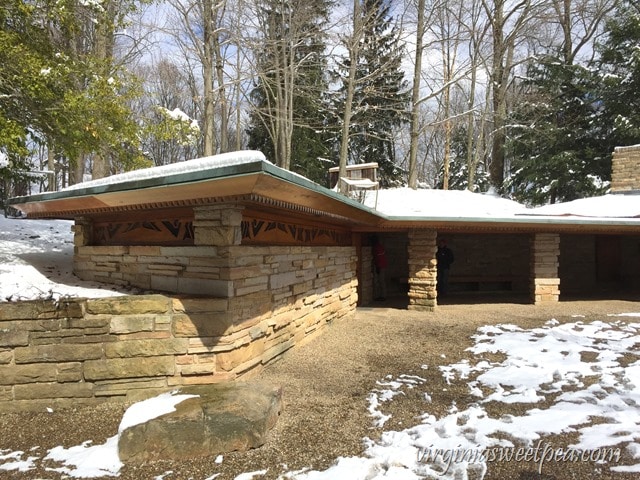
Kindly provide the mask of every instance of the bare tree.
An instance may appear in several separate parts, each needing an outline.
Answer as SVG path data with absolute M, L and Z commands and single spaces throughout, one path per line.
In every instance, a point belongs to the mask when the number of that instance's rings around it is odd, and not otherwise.
M 506 132 L 506 123 L 508 108 L 508 94 L 514 71 L 521 61 L 517 58 L 518 49 L 524 42 L 527 35 L 534 33 L 528 28 L 539 18 L 536 13 L 544 8 L 545 0 L 519 0 L 514 2 L 507 0 L 481 0 L 482 4 L 491 27 L 492 55 L 489 75 L 492 94 L 492 144 L 490 170 L 491 183 L 497 188 L 501 188 L 504 180 Z
M 267 144 L 276 164 L 287 169 L 292 168 L 292 139 L 297 127 L 311 127 L 296 109 L 298 102 L 318 104 L 317 98 L 323 93 L 309 86 L 309 72 L 317 68 L 323 61 L 310 44 L 317 40 L 322 43 L 325 0 L 315 3 L 302 0 L 255 0 L 245 25 L 245 36 L 242 43 L 251 49 L 251 67 L 256 79 L 252 93 L 252 140 L 259 144 Z
M 487 114 L 489 89 L 485 87 L 485 101 L 477 105 L 476 98 L 479 89 L 478 80 L 478 72 L 487 70 L 484 48 L 489 22 L 483 22 L 480 5 L 476 2 L 471 2 L 466 11 L 464 24 L 468 33 L 468 55 L 471 66 L 468 87 L 466 152 L 467 176 L 467 189 L 475 191 L 476 172 L 480 161 L 486 154 L 485 139 L 485 129 Z
M 457 112 L 452 112 L 452 86 L 467 73 L 468 65 L 458 64 L 458 53 L 460 45 L 463 40 L 462 35 L 463 24 L 461 20 L 464 1 L 445 2 L 436 12 L 435 22 L 431 30 L 440 40 L 440 47 L 443 87 L 442 97 L 440 101 L 443 120 L 444 134 L 443 171 L 443 189 L 447 190 L 449 186 L 450 161 L 453 124 L 452 114 L 457 116 Z M 475 66 L 470 68 L 473 72 Z
M 339 178 L 345 178 L 348 157 L 349 139 L 349 133 L 352 115 L 354 94 L 356 83 L 357 60 L 359 56 L 359 51 L 364 33 L 364 23 L 361 10 L 360 0 L 354 0 L 353 5 L 353 28 L 351 36 L 345 40 L 346 46 L 348 50 L 349 58 L 349 65 L 347 78 L 344 83 L 346 91 L 344 109 L 342 121 L 342 130 L 340 140 L 339 163 Z M 347 186 L 339 183 L 339 188 L 342 193 L 346 193 Z
M 549 23 L 556 26 L 561 32 L 552 37 L 553 43 L 545 46 L 547 50 L 552 50 L 559 40 L 561 53 L 565 64 L 569 65 L 573 64 L 577 56 L 581 54 L 602 31 L 604 20 L 616 7 L 618 0 L 552 0 L 547 16 Z M 588 58 L 593 57 L 594 49 L 588 49 Z
M 474 64 L 471 57 L 461 56 L 460 52 L 469 36 L 466 20 L 464 16 L 465 2 L 436 0 L 428 3 L 420 1 L 417 9 L 418 19 L 415 33 L 417 39 L 412 98 L 411 116 L 409 186 L 416 189 L 418 167 L 417 163 L 418 145 L 424 129 L 429 129 L 432 139 L 442 134 L 442 149 L 437 155 L 434 150 L 429 157 L 444 169 L 443 187 L 448 189 L 453 127 L 458 124 L 466 107 L 462 108 L 459 100 L 460 92 L 466 92 L 469 76 L 476 74 L 475 69 L 483 67 Z M 429 61 L 426 67 L 422 67 L 422 59 L 425 49 L 429 54 Z M 436 104 L 437 109 L 425 109 L 421 106 L 427 102 Z M 427 119 L 418 119 L 418 115 L 423 115 L 430 111 L 431 117 Z
M 205 106 L 204 111 L 204 152 L 205 156 L 213 155 L 217 149 L 221 153 L 228 151 L 228 115 L 226 93 L 225 68 L 225 58 L 223 54 L 223 20 L 226 8 L 226 0 L 202 0 L 203 36 L 202 62 L 203 68 L 204 102 Z M 214 123 L 216 102 L 219 106 L 218 116 L 220 125 L 219 138 L 219 145 L 214 145 L 215 127 Z M 217 92 L 213 89 L 214 77 L 217 83 Z
M 227 8 L 227 0 L 168 0 L 168 4 L 172 7 L 174 22 L 165 28 L 183 53 L 183 58 L 189 65 L 188 69 L 194 76 L 199 69 L 201 73 L 200 78 L 194 78 L 194 86 L 201 94 L 194 93 L 196 98 L 201 98 L 203 142 L 203 152 L 206 156 L 227 151 L 229 147 L 229 115 L 227 86 L 232 81 L 227 78 L 226 70 L 229 65 L 225 50 L 230 44 L 231 33 L 225 24 Z
M 425 0 L 418 0 L 417 9 L 416 42 L 411 106 L 410 129 L 410 143 L 408 184 L 410 188 L 417 189 L 418 174 L 417 161 L 419 133 L 419 105 L 422 70 L 422 58 L 424 49 L 425 19 Z

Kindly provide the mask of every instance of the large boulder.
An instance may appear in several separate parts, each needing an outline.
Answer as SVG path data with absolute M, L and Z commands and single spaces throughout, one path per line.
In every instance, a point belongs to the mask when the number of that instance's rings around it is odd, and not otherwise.
M 119 457 L 122 462 L 141 462 L 172 459 L 176 460 L 216 455 L 233 451 L 244 451 L 264 445 L 268 431 L 274 427 L 282 407 L 282 388 L 256 383 L 235 382 L 231 383 L 182 387 L 179 392 L 180 395 L 195 395 L 182 401 L 175 406 L 175 411 L 129 427 L 120 432 L 118 442 Z

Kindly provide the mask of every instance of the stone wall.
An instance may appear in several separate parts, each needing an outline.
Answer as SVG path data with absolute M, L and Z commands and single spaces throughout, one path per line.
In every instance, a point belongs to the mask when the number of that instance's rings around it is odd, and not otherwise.
M 379 234 L 380 242 L 384 245 L 388 261 L 388 268 L 386 273 L 387 283 L 387 290 L 390 295 L 406 294 L 408 281 L 408 265 L 407 261 L 408 243 L 408 235 L 405 233 L 385 233 Z
M 529 291 L 529 235 L 521 234 L 475 234 L 471 235 L 448 234 L 440 236 L 446 239 L 448 245 L 454 253 L 455 259 L 450 271 L 451 279 L 455 282 L 456 278 L 485 278 L 508 279 L 511 284 L 512 291 L 519 293 L 525 293 Z M 453 290 L 456 285 L 452 285 Z
M 615 148 L 612 159 L 612 167 L 611 190 L 614 193 L 622 193 L 630 191 L 640 191 L 640 145 L 635 146 L 619 147 Z
M 360 248 L 360 269 L 358 286 L 359 290 L 358 300 L 360 305 L 368 305 L 372 303 L 374 299 L 373 286 L 374 281 L 373 268 L 373 254 L 372 247 L 367 246 Z
M 289 349 L 310 339 L 330 322 L 352 315 L 357 303 L 354 247 L 259 247 L 233 246 L 217 249 L 215 257 L 203 257 L 201 249 L 156 250 L 152 247 L 89 247 L 79 256 L 96 267 L 95 279 L 121 280 L 136 279 L 141 287 L 188 285 L 179 279 L 190 279 L 191 285 L 211 295 L 212 290 L 226 295 L 187 298 L 152 295 L 69 301 L 59 303 L 40 301 L 1 305 L 0 314 L 0 410 L 38 409 L 67 404 L 93 403 L 110 398 L 134 398 L 181 385 L 213 383 L 243 377 L 276 359 Z M 192 268 L 198 269 L 199 277 L 183 276 Z
M 137 287 L 146 290 L 162 291 L 182 294 L 215 296 L 224 298 L 241 296 L 266 289 L 272 289 L 277 300 L 279 289 L 292 289 L 294 283 L 296 295 L 305 290 L 315 291 L 325 285 L 334 285 L 333 277 L 356 282 L 356 253 L 353 247 L 315 247 L 208 246 L 181 247 L 165 246 L 82 246 L 76 248 L 74 259 L 74 273 L 84 280 L 94 281 L 116 285 Z
M 625 287 L 637 294 L 640 292 L 640 237 L 636 236 L 625 236 L 621 238 L 621 278 Z
M 610 290 L 616 293 L 637 292 L 640 287 L 640 236 L 604 236 L 615 241 L 610 243 L 617 253 L 612 257 L 606 252 L 599 252 L 598 245 L 602 238 L 595 235 L 561 235 L 561 250 L 559 270 L 563 294 L 578 295 L 584 295 L 596 293 L 605 294 Z M 614 278 L 610 279 L 601 279 L 602 273 L 598 271 L 599 262 L 605 261 L 610 268 Z M 610 265 L 611 257 L 616 259 L 617 265 Z M 599 254 L 607 254 L 605 259 L 598 260 Z

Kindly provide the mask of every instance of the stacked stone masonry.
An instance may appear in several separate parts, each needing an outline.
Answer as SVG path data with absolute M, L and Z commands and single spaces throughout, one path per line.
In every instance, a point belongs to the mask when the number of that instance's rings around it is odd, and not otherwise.
M 436 281 L 437 277 L 436 250 L 436 242 L 437 232 L 434 230 L 411 230 L 408 235 L 408 261 L 409 275 L 408 279 L 409 285 L 409 309 L 415 310 L 432 311 L 436 308 L 437 298 Z
M 165 282 L 197 264 L 208 273 L 216 286 L 224 284 L 227 296 L 182 298 L 154 295 L 56 302 L 38 301 L 4 305 L 0 312 L 0 410 L 38 409 L 70 403 L 93 403 L 113 398 L 129 399 L 184 385 L 213 383 L 235 379 L 256 371 L 293 347 L 311 338 L 330 322 L 351 315 L 356 307 L 355 249 L 350 247 L 237 247 L 219 249 L 216 257 L 202 257 L 202 251 L 176 247 L 170 252 L 161 250 L 168 247 L 89 247 L 81 256 L 96 267 L 96 279 L 112 274 L 130 275 L 153 283 L 155 274 Z M 207 285 L 206 278 L 194 278 L 194 285 L 200 282 Z
M 534 234 L 531 238 L 531 281 L 532 303 L 537 304 L 555 302 L 559 301 L 560 289 L 559 266 L 560 244 L 560 236 L 557 234 Z
M 612 161 L 612 168 L 611 191 L 615 193 L 622 193 L 632 191 L 640 191 L 640 145 L 635 146 L 617 147 L 614 151 Z

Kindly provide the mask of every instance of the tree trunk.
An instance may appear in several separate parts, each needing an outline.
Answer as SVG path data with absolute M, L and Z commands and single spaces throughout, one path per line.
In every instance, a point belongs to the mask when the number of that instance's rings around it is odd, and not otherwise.
M 420 88 L 420 82 L 422 71 L 422 62 L 424 29 L 425 5 L 425 0 L 418 0 L 416 47 L 414 74 L 413 81 L 410 126 L 410 142 L 409 165 L 409 177 L 408 181 L 410 189 L 417 189 L 417 156 L 419 132 L 419 110 Z
M 104 73 L 109 74 L 108 70 L 113 62 L 114 41 L 115 34 L 114 29 L 114 25 L 117 7 L 115 0 L 103 2 L 104 9 L 96 27 L 96 36 L 94 53 L 97 59 L 103 62 Z M 110 158 L 102 148 L 101 151 L 95 152 L 93 159 L 92 178 L 95 179 L 104 178 L 110 174 Z
M 213 23 L 213 0 L 203 0 L 203 47 L 204 54 L 202 59 L 203 79 L 204 113 L 203 124 L 204 122 L 203 149 L 204 156 L 212 156 L 215 152 L 215 136 L 214 129 L 215 101 L 213 89 L 213 80 L 214 72 L 213 61 L 214 63 L 213 31 L 215 27 Z
M 346 95 L 342 129 L 339 159 L 339 178 L 346 178 L 346 169 L 348 157 L 349 135 L 352 113 L 352 108 L 356 79 L 356 70 L 360 40 L 363 32 L 362 25 L 362 18 L 360 8 L 360 0 L 354 0 L 353 13 L 353 34 L 348 46 L 350 62 L 346 88 Z M 338 180 L 339 190 L 342 194 L 347 194 L 347 186 Z
M 55 154 L 54 148 L 50 144 L 47 150 L 47 169 L 49 173 L 47 175 L 48 182 L 46 191 L 53 192 L 51 191 L 56 191 L 57 182 L 56 177 Z

